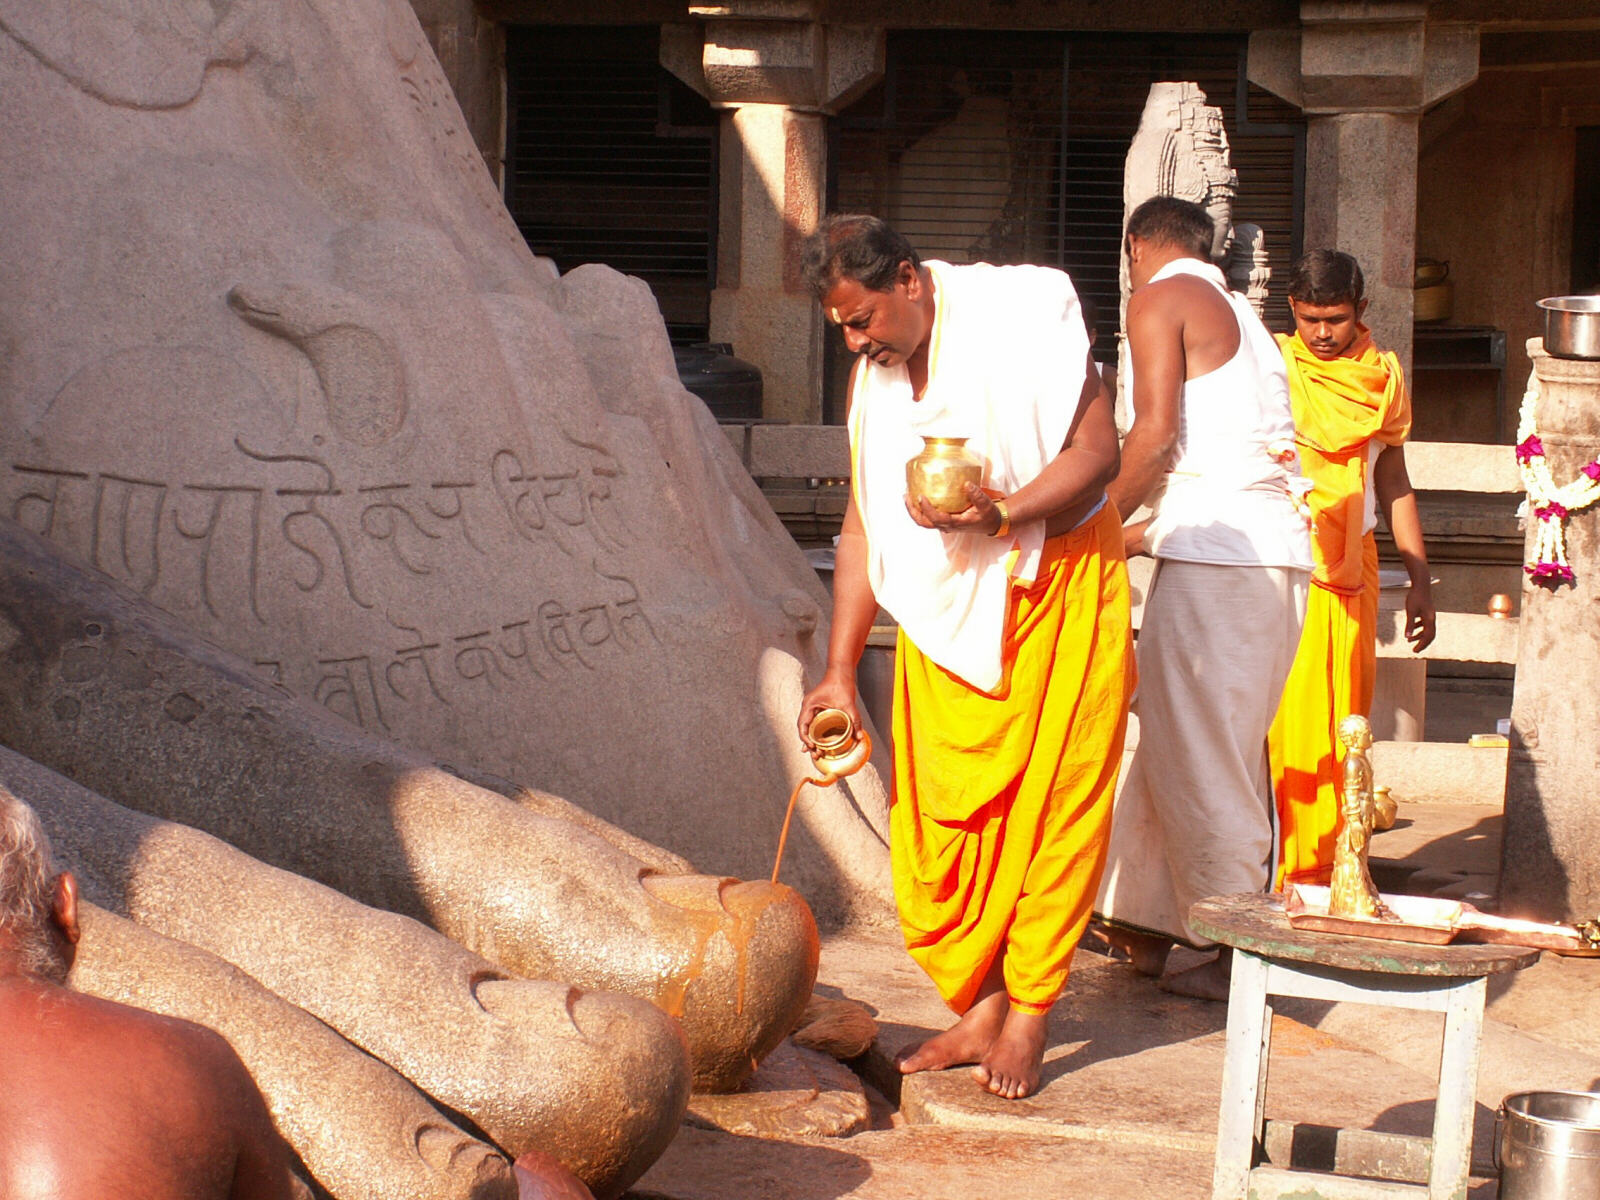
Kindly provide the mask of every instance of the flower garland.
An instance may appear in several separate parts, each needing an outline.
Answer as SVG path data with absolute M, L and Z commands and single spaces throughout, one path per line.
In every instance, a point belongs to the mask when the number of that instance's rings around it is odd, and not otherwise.
M 1546 462 L 1537 426 L 1537 403 L 1541 393 L 1536 372 L 1531 377 L 1521 404 L 1515 453 L 1528 497 L 1518 512 L 1525 519 L 1530 513 L 1538 522 L 1531 559 L 1523 568 L 1534 580 L 1555 587 L 1562 582 L 1575 583 L 1575 576 L 1566 558 L 1563 524 L 1569 515 L 1600 499 L 1600 460 L 1592 460 L 1582 467 L 1578 476 L 1561 487 L 1556 486 Z

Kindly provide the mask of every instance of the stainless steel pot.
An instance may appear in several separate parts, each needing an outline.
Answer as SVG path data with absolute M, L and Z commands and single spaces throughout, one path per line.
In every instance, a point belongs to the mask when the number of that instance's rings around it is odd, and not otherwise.
M 1519 1093 L 1506 1097 L 1497 1115 L 1495 1135 L 1495 1159 L 1500 1171 L 1499 1200 L 1572 1200 L 1600 1195 L 1600 1094 L 1548 1091 Z
M 1544 347 L 1547 353 L 1560 357 L 1586 359 L 1600 359 L 1600 296 L 1577 295 L 1552 297 L 1539 300 L 1536 304 L 1544 311 L 1545 321 Z

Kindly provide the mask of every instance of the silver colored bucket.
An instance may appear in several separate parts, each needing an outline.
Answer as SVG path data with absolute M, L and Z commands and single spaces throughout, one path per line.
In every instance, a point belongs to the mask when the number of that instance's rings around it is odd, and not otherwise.
M 1495 1133 L 1495 1159 L 1500 1172 L 1499 1200 L 1600 1200 L 1600 1093 L 1537 1091 L 1507 1095 L 1498 1112 Z
M 1600 359 L 1600 296 L 1575 295 L 1544 298 L 1538 301 L 1537 306 L 1543 310 L 1545 319 L 1544 347 L 1547 353 L 1560 357 L 1586 359 Z

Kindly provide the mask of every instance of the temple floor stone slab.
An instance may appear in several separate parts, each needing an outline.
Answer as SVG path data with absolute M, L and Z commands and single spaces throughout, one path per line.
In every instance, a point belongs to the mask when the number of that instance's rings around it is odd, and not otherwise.
M 744 1136 L 777 1138 L 845 1136 L 868 1128 L 872 1116 L 861 1078 L 829 1056 L 785 1041 L 763 1063 L 738 1092 L 722 1094 L 697 1094 L 691 1097 L 686 1124 Z
M 1210 1196 L 1211 1166 L 1210 1153 L 1160 1146 L 1128 1146 L 921 1126 L 889 1131 L 874 1131 L 835 1141 L 773 1141 L 687 1127 L 629 1195 L 636 1200 L 931 1200 L 991 1200 L 998 1197 L 1083 1196 L 1103 1200 L 1159 1197 L 1163 1200 L 1203 1200 Z
M 898 1101 L 909 1123 L 1139 1146 L 1159 1146 L 1209 1155 L 1214 1147 L 1225 1039 L 1225 1005 L 1170 996 L 1126 964 L 1080 950 L 1067 994 L 1053 1012 L 1041 1090 L 1020 1102 L 1000 1100 L 978 1086 L 966 1068 L 901 1077 L 892 1063 L 898 1050 L 948 1026 L 954 1018 L 896 940 L 840 937 L 825 944 L 819 978 L 874 1008 L 882 1032 L 862 1065 L 868 1081 Z M 1280 1017 L 1274 1024 L 1273 1071 L 1267 1089 L 1268 1116 L 1301 1122 L 1422 1134 L 1430 1129 L 1435 1063 L 1399 1064 L 1350 1041 Z M 1200 957 L 1176 951 L 1174 968 Z

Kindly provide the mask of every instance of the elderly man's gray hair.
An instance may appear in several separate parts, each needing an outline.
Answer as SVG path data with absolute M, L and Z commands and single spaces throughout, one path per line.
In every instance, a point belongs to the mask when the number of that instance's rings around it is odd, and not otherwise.
M 52 935 L 55 870 L 48 839 L 34 811 L 0 785 L 0 926 L 16 940 L 22 972 L 60 982 L 66 977 L 67 965 Z

